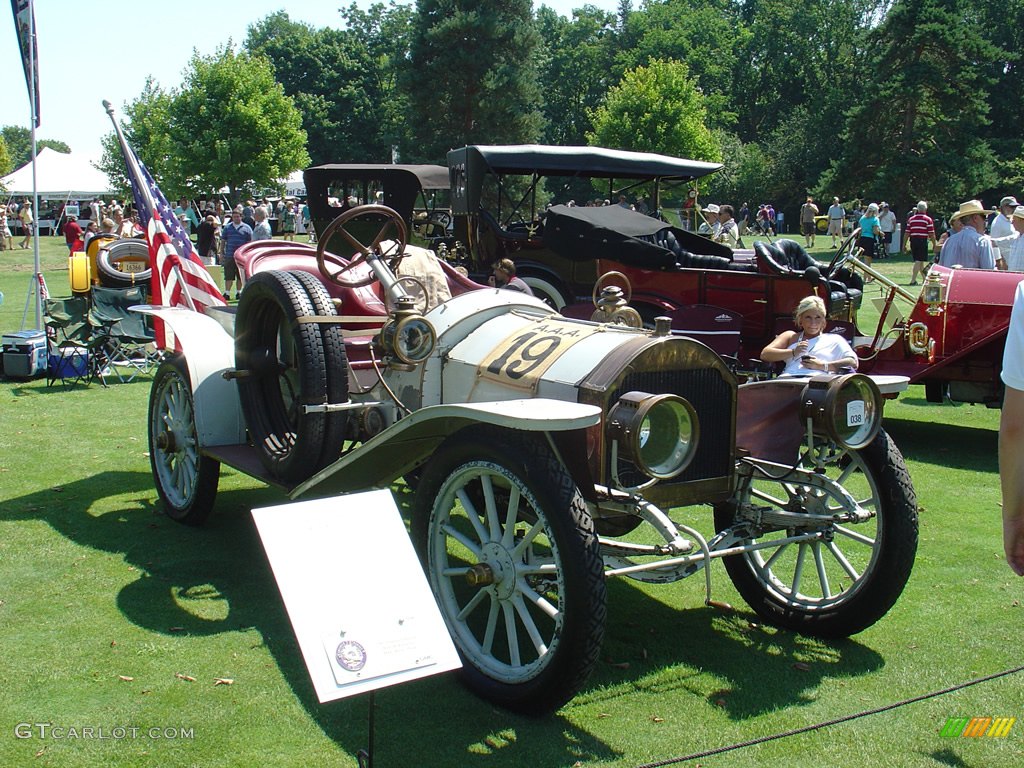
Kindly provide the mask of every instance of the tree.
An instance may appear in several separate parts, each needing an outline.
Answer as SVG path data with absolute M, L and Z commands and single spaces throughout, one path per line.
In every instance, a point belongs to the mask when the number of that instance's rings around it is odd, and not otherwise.
M 314 29 L 308 25 L 291 21 L 285 11 L 272 14 L 251 27 L 244 47 L 251 53 L 266 56 L 272 63 L 276 79 L 293 99 L 302 116 L 308 139 L 307 149 L 314 164 L 329 162 L 387 162 L 404 129 L 406 110 L 404 96 L 396 90 L 397 65 L 405 56 L 405 38 L 412 12 L 408 6 L 396 6 L 393 1 L 388 7 L 378 3 L 364 11 L 354 5 L 340 11 L 346 29 Z
M 543 5 L 537 12 L 536 23 L 542 42 L 538 54 L 539 80 L 545 84 L 542 110 L 545 121 L 544 143 L 556 145 L 580 145 L 586 143 L 586 134 L 593 129 L 591 117 L 612 83 L 609 62 L 610 40 L 615 34 L 615 17 L 591 7 L 576 11 L 574 19 L 570 21 Z
M 401 77 L 402 87 L 409 99 L 411 141 L 402 154 L 411 161 L 443 162 L 448 148 L 473 143 L 516 143 L 534 141 L 542 134 L 541 97 L 534 61 L 540 39 L 532 22 L 531 0 L 418 0 L 410 34 L 409 57 Z
M 17 169 L 31 162 L 32 153 L 31 146 L 31 130 L 20 126 L 4 126 L 0 131 L 0 135 L 6 144 L 10 162 L 13 169 Z M 68 155 L 72 150 L 65 142 L 51 139 L 37 139 L 37 153 L 47 147 Z
M 1000 59 L 1001 52 L 982 37 L 976 8 L 955 0 L 897 0 L 883 22 L 868 35 L 869 52 L 863 66 L 864 78 L 856 90 L 857 100 L 848 112 L 842 145 L 845 151 L 822 178 L 821 187 L 841 188 L 854 195 L 884 196 L 902 210 L 921 197 L 946 206 L 977 195 L 996 182 L 995 157 L 984 135 L 988 124 L 989 64 Z
M 2 136 L 0 136 L 0 176 L 4 176 L 10 173 L 14 168 L 10 158 L 6 143 Z
M 119 123 L 133 149 L 152 174 L 164 193 L 171 199 L 189 195 L 191 190 L 173 167 L 171 161 L 178 149 L 171 137 L 170 130 L 174 108 L 174 95 L 162 90 L 152 78 L 147 78 L 143 91 L 138 98 L 124 107 L 124 113 Z M 103 153 L 98 166 L 121 195 L 126 196 L 130 188 L 123 156 L 115 135 L 111 133 L 102 139 Z
M 656 60 L 628 72 L 619 84 L 611 88 L 606 99 L 593 116 L 594 131 L 587 136 L 591 144 L 620 149 L 648 151 L 708 161 L 721 161 L 721 148 L 718 139 L 707 126 L 707 110 L 704 98 L 684 63 Z
M 172 175 L 197 190 L 215 190 L 227 185 L 234 200 L 240 190 L 272 187 L 290 173 L 306 166 L 309 159 L 305 149 L 306 135 L 301 126 L 301 116 L 280 85 L 275 82 L 271 65 L 264 57 L 233 52 L 225 47 L 209 58 L 193 55 L 181 92 L 174 98 L 169 133 L 177 151 L 169 160 Z

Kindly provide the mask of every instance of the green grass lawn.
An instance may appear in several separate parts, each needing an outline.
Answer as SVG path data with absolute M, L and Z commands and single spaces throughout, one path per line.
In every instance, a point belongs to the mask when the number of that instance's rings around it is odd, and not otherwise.
M 215 512 L 201 530 L 179 526 L 161 515 L 149 470 L 145 426 L 149 379 L 123 385 L 47 389 L 44 381 L 0 381 L 0 766 L 354 766 L 367 741 L 367 697 L 318 705 L 249 510 L 286 501 L 282 493 L 225 469 Z M 376 766 L 637 766 L 739 742 L 885 705 L 1019 665 L 1021 661 L 1024 585 L 1004 563 L 1001 549 L 996 446 L 998 413 L 981 407 L 927 404 L 919 386 L 887 405 L 886 425 L 907 459 L 920 502 L 921 536 L 914 574 L 895 608 L 873 627 L 846 641 L 824 643 L 760 624 L 742 604 L 720 566 L 714 568 L 714 597 L 736 607 L 727 613 L 704 607 L 702 578 L 659 587 L 623 580 L 610 583 L 609 626 L 600 664 L 582 693 L 553 716 L 534 720 L 499 710 L 464 691 L 450 674 L 377 692 Z M 1002 739 L 941 738 L 939 732 L 950 716 L 1024 717 L 1024 676 L 1017 674 L 870 717 L 691 763 L 707 766 L 1018 766 L 1024 763 L 1024 721 Z M 0 331 L 19 329 L 31 268 L 26 252 L 0 252 Z M 57 238 L 44 238 L 43 263 L 52 294 L 67 295 L 64 246 Z M 879 262 L 882 270 L 904 284 L 910 278 L 909 256 Z M 682 516 L 703 531 L 711 529 L 710 510 L 701 506 Z M 64 738 L 43 737 L 43 728 L 61 728 Z

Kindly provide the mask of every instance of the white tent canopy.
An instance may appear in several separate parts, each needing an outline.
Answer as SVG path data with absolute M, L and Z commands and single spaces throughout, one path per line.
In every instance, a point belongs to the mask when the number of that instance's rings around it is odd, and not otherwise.
M 307 193 L 302 170 L 291 173 L 285 180 L 285 191 L 287 196 L 293 196 L 304 197 Z
M 106 174 L 98 170 L 83 156 L 61 153 L 45 146 L 36 156 L 36 183 L 38 196 L 45 198 L 83 199 L 114 193 Z M 28 196 L 33 193 L 32 176 L 32 164 L 28 163 L 0 180 L 8 195 Z

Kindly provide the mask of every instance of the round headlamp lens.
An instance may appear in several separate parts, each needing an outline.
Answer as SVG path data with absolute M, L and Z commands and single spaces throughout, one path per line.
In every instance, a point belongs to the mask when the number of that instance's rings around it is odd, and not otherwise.
M 683 471 L 692 459 L 695 452 L 698 435 L 698 424 L 696 412 L 688 401 L 676 395 L 653 395 L 642 392 L 630 392 L 621 396 L 609 415 L 609 437 L 617 442 L 624 457 L 635 464 L 645 474 L 656 479 L 666 479 L 674 477 Z

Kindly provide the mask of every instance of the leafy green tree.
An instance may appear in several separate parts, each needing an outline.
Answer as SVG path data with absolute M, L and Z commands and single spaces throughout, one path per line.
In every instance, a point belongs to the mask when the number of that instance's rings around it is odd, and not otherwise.
M 849 196 L 886 197 L 902 210 L 921 197 L 947 206 L 976 195 L 996 183 L 995 155 L 984 135 L 989 125 L 987 97 L 991 86 L 989 64 L 1000 59 L 1001 51 L 982 37 L 978 8 L 955 0 L 897 0 L 883 21 L 868 37 L 868 53 L 863 66 L 864 77 L 856 90 L 857 100 L 849 111 L 842 143 L 845 151 L 822 178 L 822 185 L 844 190 Z
M 301 117 L 293 102 L 274 79 L 271 64 L 264 57 L 232 52 L 228 47 L 209 57 L 193 56 L 182 90 L 174 99 L 169 134 L 178 151 L 169 160 L 171 174 L 195 190 L 215 190 L 227 185 L 233 200 L 243 190 L 272 187 L 291 172 L 307 166 L 309 159 L 305 149 L 306 135 L 301 126 Z
M 721 149 L 718 137 L 708 128 L 706 100 L 683 62 L 657 60 L 627 72 L 620 83 L 609 90 L 606 100 L 595 112 L 593 119 L 594 129 L 587 137 L 591 144 L 620 149 L 647 151 L 708 161 L 721 161 Z
M 638 67 L 653 59 L 686 62 L 691 76 L 705 95 L 709 118 L 714 127 L 732 126 L 736 119 L 732 83 L 737 54 L 747 36 L 737 24 L 736 4 L 730 0 L 666 0 L 645 4 L 643 12 L 627 13 L 621 49 L 615 58 L 619 73 Z
M 592 130 L 591 115 L 600 103 L 612 83 L 609 61 L 610 41 L 615 35 L 615 17 L 590 6 L 576 12 L 574 19 L 567 19 L 544 5 L 537 11 L 536 22 L 542 41 L 538 54 L 539 78 L 544 84 L 543 114 L 545 119 L 544 143 L 556 145 L 581 145 L 586 143 L 586 134 Z
M 410 34 L 409 57 L 400 80 L 409 100 L 411 141 L 401 154 L 410 161 L 443 162 L 448 149 L 467 143 L 517 143 L 536 140 L 542 134 L 541 97 L 534 61 L 540 40 L 532 19 L 531 0 L 418 0 Z
M 251 53 L 265 55 L 273 63 L 275 78 L 299 108 L 308 137 L 307 149 L 314 164 L 329 162 L 387 162 L 404 128 L 406 100 L 396 87 L 398 63 L 404 60 L 405 44 L 412 9 L 392 3 L 388 6 L 378 3 L 363 11 L 355 4 L 340 11 L 345 29 L 315 29 L 308 25 L 292 21 L 284 11 L 270 15 L 250 27 L 245 47 Z
M 7 147 L 10 162 L 13 169 L 17 169 L 31 162 L 31 131 L 27 128 L 19 126 L 4 126 L 0 131 L 0 135 L 3 139 Z M 46 147 L 68 155 L 71 151 L 70 147 L 63 141 L 51 139 L 36 139 L 37 153 Z
M 0 176 L 4 176 L 10 173 L 14 168 L 7 147 L 6 141 L 0 135 Z
M 119 116 L 119 123 L 133 149 L 152 174 L 170 200 L 191 193 L 184 179 L 180 178 L 171 161 L 178 149 L 169 132 L 174 110 L 174 94 L 163 91 L 151 77 L 146 80 L 143 91 L 138 98 L 124 107 L 123 116 Z M 123 156 L 115 135 L 111 133 L 100 140 L 104 151 L 97 167 L 107 175 L 113 187 L 123 196 L 127 196 L 130 188 Z

